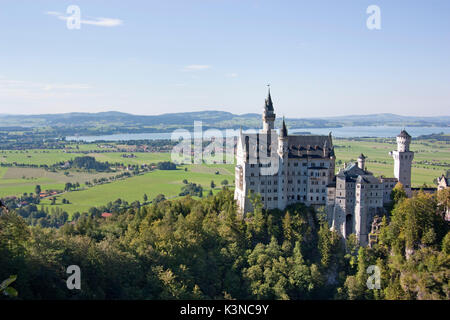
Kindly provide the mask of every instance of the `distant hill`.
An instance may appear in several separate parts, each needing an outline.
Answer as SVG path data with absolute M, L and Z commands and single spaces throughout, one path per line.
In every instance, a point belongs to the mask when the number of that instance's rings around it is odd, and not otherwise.
M 137 133 L 144 132 L 166 132 L 175 128 L 192 128 L 194 121 L 202 121 L 204 128 L 247 128 L 259 128 L 261 124 L 261 114 L 252 113 L 239 115 L 221 111 L 207 111 L 176 113 L 170 113 L 158 115 L 138 115 L 112 111 L 96 113 L 76 113 L 29 115 L 10 115 L 0 114 L 0 129 L 8 131 L 27 130 L 34 128 L 45 128 L 60 135 L 83 134 Z M 440 126 L 445 127 L 450 125 L 450 116 L 434 117 L 426 117 L 404 116 L 393 114 L 384 113 L 382 114 L 356 115 L 316 118 L 286 118 L 288 127 L 295 128 L 317 128 L 351 126 L 374 126 L 378 125 L 397 126 L 428 126 L 433 127 Z M 277 120 L 277 126 L 281 123 L 280 116 Z

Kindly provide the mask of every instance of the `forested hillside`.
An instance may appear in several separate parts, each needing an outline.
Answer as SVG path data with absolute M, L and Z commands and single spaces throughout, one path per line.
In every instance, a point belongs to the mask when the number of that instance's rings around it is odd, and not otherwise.
M 22 218 L 13 212 L 3 212 L 0 217 L 0 281 L 16 274 L 18 279 L 10 285 L 19 292 L 17 299 L 450 299 L 450 229 L 442 217 L 450 202 L 450 189 L 442 191 L 436 196 L 421 193 L 408 200 L 400 188 L 395 191 L 391 218 L 383 219 L 378 242 L 373 248 L 359 248 L 352 237 L 345 245 L 337 233 L 331 231 L 322 214 L 300 204 L 288 207 L 285 211 L 263 211 L 259 201 L 255 198 L 255 210 L 243 220 L 237 215 L 232 192 L 225 188 L 219 193 L 197 201 L 189 197 L 171 201 L 165 200 L 151 205 L 125 211 L 108 218 L 84 215 L 77 219 L 75 223 L 67 223 L 59 229 L 28 226 Z M 66 267 L 77 264 L 81 269 L 81 290 L 68 290 L 66 286 Z M 368 275 L 365 270 L 372 264 L 381 267 L 381 290 L 369 290 L 366 285 Z

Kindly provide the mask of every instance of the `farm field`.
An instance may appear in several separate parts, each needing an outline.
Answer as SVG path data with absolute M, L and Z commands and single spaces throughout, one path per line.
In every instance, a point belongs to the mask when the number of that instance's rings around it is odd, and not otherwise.
M 85 156 L 86 154 L 75 152 L 74 151 L 67 153 L 62 150 L 48 150 L 40 149 L 38 150 L 4 150 L 0 151 L 0 163 L 14 163 L 30 165 L 52 165 L 59 162 L 71 160 L 76 157 Z M 150 163 L 170 160 L 170 153 L 131 152 L 130 153 L 114 152 L 95 152 L 87 154 L 94 157 L 99 161 L 114 163 L 123 163 L 128 165 Z M 124 155 L 130 155 L 132 154 L 136 156 L 132 158 L 121 156 Z M 99 148 L 93 147 L 89 149 L 94 151 Z M 81 146 L 80 149 L 84 149 Z
M 77 154 L 71 153 L 66 153 L 61 150 L 54 150 L 35 149 L 31 150 L 0 150 L 0 163 L 14 163 L 32 165 L 51 165 L 62 161 L 66 161 L 72 159 L 77 156 L 81 156 L 84 154 L 78 153 Z
M 163 161 L 169 161 L 171 157 L 171 153 L 160 153 L 138 152 L 123 153 L 119 152 L 111 152 L 107 153 L 91 153 L 87 155 L 95 157 L 97 161 L 113 163 L 121 163 L 133 165 L 137 164 L 139 165 L 144 164 L 155 163 Z M 121 156 L 123 155 L 131 155 L 132 153 L 135 157 L 131 158 Z
M 42 168 L 0 167 L 0 197 L 19 195 L 26 193 L 34 192 L 36 185 L 40 185 L 42 190 L 47 190 L 54 189 L 63 190 L 65 183 L 69 182 L 74 183 L 78 182 L 81 186 L 87 181 L 91 181 L 94 179 L 98 179 L 115 175 L 115 172 L 107 173 L 98 173 L 78 172 L 74 170 L 69 170 L 67 175 L 60 171 L 58 172 L 50 172 Z
M 180 193 L 184 179 L 194 183 L 201 184 L 205 195 L 209 192 L 211 180 L 215 182 L 217 192 L 221 187 L 220 183 L 224 180 L 228 180 L 231 185 L 235 176 L 231 174 L 233 165 L 206 165 L 200 166 L 192 165 L 182 166 L 176 170 L 157 170 L 147 173 L 122 180 L 92 187 L 85 190 L 68 192 L 58 196 L 55 206 L 50 204 L 50 199 L 45 199 L 40 203 L 51 208 L 59 207 L 63 210 L 71 214 L 77 211 L 82 212 L 87 212 L 91 207 L 104 205 L 119 198 L 130 203 L 137 200 L 142 202 L 144 194 L 147 194 L 149 201 L 159 194 L 164 194 L 167 198 L 176 197 Z M 69 200 L 70 204 L 62 204 L 62 198 Z M 214 174 L 217 170 L 220 174 Z M 188 171 L 183 170 L 186 167 Z

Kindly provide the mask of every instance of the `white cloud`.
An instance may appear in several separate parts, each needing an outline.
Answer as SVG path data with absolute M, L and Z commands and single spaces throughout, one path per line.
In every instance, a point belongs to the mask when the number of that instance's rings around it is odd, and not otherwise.
M 63 90 L 68 89 L 79 90 L 88 89 L 92 88 L 88 85 L 84 84 L 45 84 L 42 89 L 46 91 L 62 89 Z
M 236 73 L 229 73 L 225 75 L 228 77 L 233 78 L 239 77 L 238 76 L 238 74 Z
M 75 84 L 52 83 L 40 83 L 25 81 L 15 80 L 0 78 L 0 97 L 5 98 L 14 98 L 43 99 L 53 97 L 67 97 L 81 90 L 91 89 L 91 86 L 85 84 L 81 84 L 73 83 Z
M 187 65 L 189 66 L 185 66 L 183 70 L 186 71 L 199 71 L 209 69 L 212 67 L 209 65 Z
M 98 26 L 107 27 L 113 27 L 118 26 L 123 24 L 123 21 L 119 19 L 112 18 L 96 17 L 88 17 L 89 20 L 85 20 L 81 19 L 80 22 L 82 24 Z M 55 11 L 48 11 L 44 14 L 55 16 L 59 19 L 62 20 L 67 20 L 71 17 L 70 16 L 66 16 L 63 14 L 59 12 Z

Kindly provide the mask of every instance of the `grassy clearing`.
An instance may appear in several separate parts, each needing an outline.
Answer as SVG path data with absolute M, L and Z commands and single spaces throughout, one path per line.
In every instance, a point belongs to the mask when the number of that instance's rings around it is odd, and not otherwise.
M 69 160 L 74 158 L 77 156 L 82 156 L 82 154 L 66 153 L 61 150 L 44 150 L 38 149 L 36 150 L 23 150 L 25 151 L 6 150 L 0 151 L 0 162 L 7 163 L 16 163 L 32 165 L 52 165 L 59 162 Z
M 133 155 L 137 157 L 133 158 L 128 158 L 121 156 L 125 154 L 129 155 L 132 153 L 109 152 L 111 153 L 92 153 L 88 155 L 95 157 L 97 161 L 113 163 L 121 163 L 133 165 L 137 164 L 139 165 L 144 164 L 155 163 L 163 161 L 170 161 L 170 153 L 160 153 L 138 152 L 132 152 Z
M 51 189 L 63 189 L 66 182 L 76 183 L 77 182 L 83 185 L 87 181 L 92 181 L 100 178 L 107 177 L 117 174 L 115 173 L 98 173 L 78 172 L 74 170 L 69 170 L 67 175 L 60 171 L 58 172 L 52 172 L 39 168 L 22 168 L 18 167 L 2 168 L 0 166 L 0 176 L 2 177 L 0 180 L 0 197 L 15 195 L 20 195 L 26 192 L 27 193 L 34 192 L 35 186 L 40 185 L 42 190 Z

